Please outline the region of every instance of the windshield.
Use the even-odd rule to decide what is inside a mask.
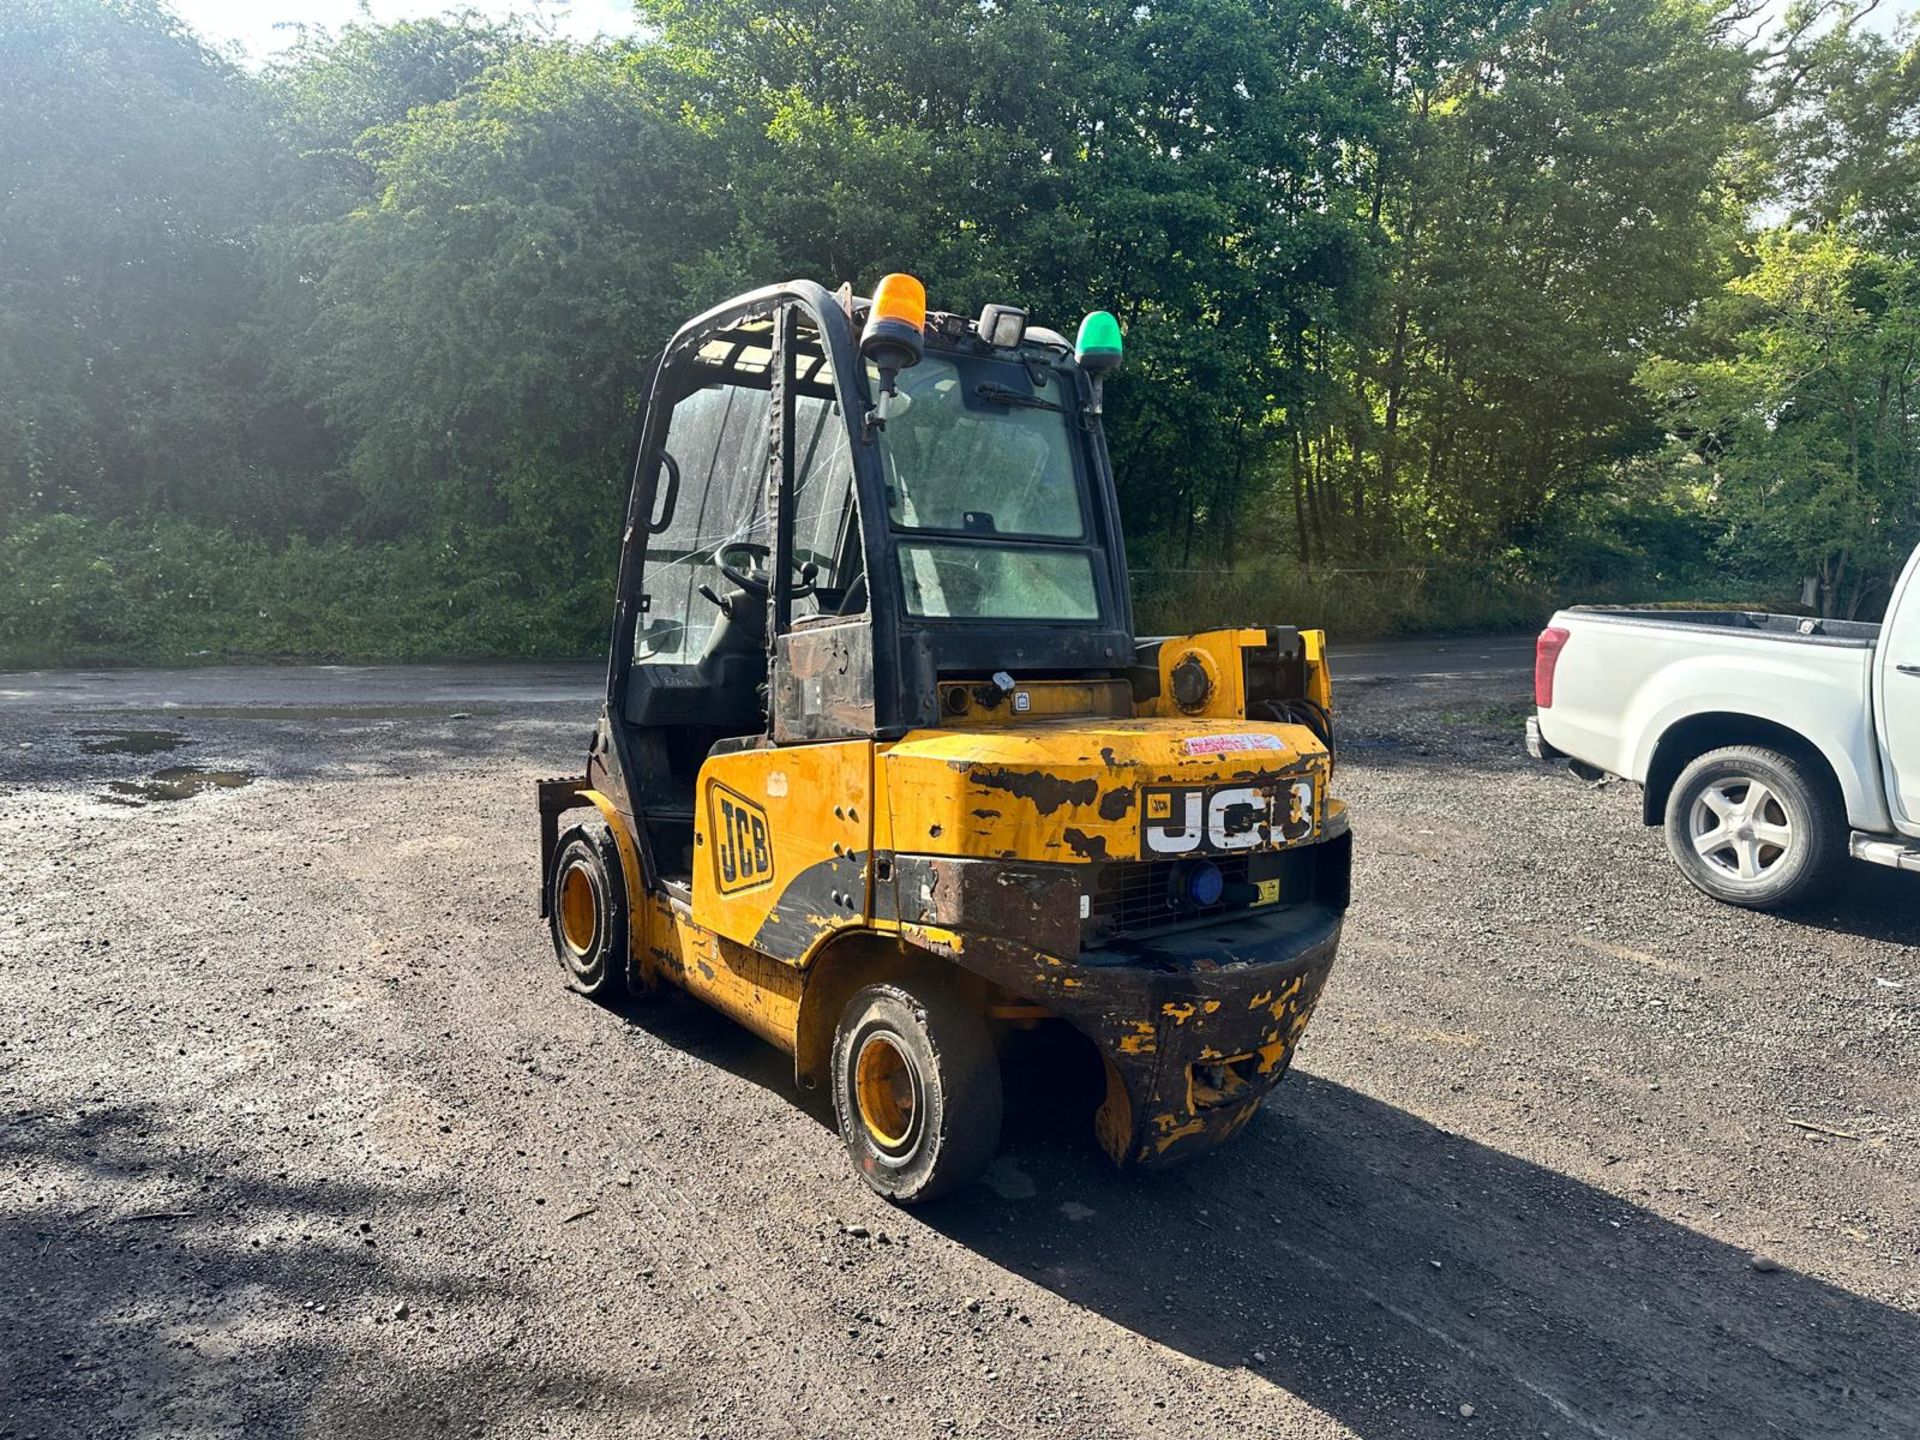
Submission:
[[[910,613],[932,618],[1098,619],[1099,609],[1091,554],[1080,545],[1087,539],[1086,510],[1071,425],[1071,394],[1054,368],[1002,359],[931,354],[899,376],[898,391],[879,439],[889,518],[895,530],[945,532],[945,542],[904,544],[898,548],[902,585]]]
[[[1080,539],[1085,530],[1063,388],[1055,371],[1000,361],[931,355],[901,374],[881,443],[890,517],[896,528],[951,530],[974,534]]]

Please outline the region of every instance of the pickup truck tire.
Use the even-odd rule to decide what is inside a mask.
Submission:
[[[831,1062],[836,1120],[856,1169],[874,1190],[900,1204],[928,1202],[975,1179],[999,1146],[1003,1103],[998,1057],[978,1011],[937,983],[868,985],[850,996],[837,1028]]]
[[[1669,796],[1664,824],[1669,849],[1684,874],[1700,891],[1726,903],[1754,909],[1785,908],[1808,898],[1829,879],[1845,852],[1846,829],[1840,800],[1828,778],[1791,755],[1761,746],[1729,746],[1699,756],[1680,773]]]

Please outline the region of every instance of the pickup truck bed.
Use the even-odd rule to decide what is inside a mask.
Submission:
[[[1586,606],[1576,606],[1565,612],[1597,622],[1694,629],[1703,626],[1715,632],[1820,645],[1873,646],[1881,630],[1879,623],[1815,618],[1766,612]]]
[[[1761,742],[1791,733],[1817,748],[1834,774],[1848,819],[1859,829],[1889,830],[1884,793],[1871,761],[1876,754],[1868,701],[1878,626],[1753,612],[1689,611],[1579,607],[1556,613],[1547,632],[1565,635],[1551,686],[1551,703],[1538,708],[1537,730],[1548,748],[1647,787],[1646,821],[1659,823],[1670,786],[1680,767],[1714,745]]]

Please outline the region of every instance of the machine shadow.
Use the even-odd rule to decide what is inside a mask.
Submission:
[[[513,1295],[506,1286],[407,1258],[407,1233],[432,1217],[435,1194],[386,1181],[305,1182],[216,1148],[181,1146],[157,1106],[126,1104],[0,1118],[0,1436],[91,1438],[103,1434],[323,1434],[346,1437],[473,1432],[511,1414],[533,1427],[542,1411],[586,1403],[634,1403],[623,1389],[566,1362],[512,1354],[434,1357],[431,1344],[410,1346],[401,1365],[377,1337],[405,1301],[409,1338],[426,1339]]]
[[[1458,1434],[1466,1404],[1480,1434],[1650,1440],[1920,1435],[1920,1317],[1782,1268],[1568,1177],[1453,1135],[1357,1091],[1297,1072],[1236,1144],[1185,1169],[1159,1175],[1117,1175],[1094,1152],[1085,1131],[1037,1121],[1008,1135],[1007,1158],[1034,1178],[1034,1198],[1004,1202],[980,1187],[916,1216],[998,1264],[1141,1335],[1213,1366],[1249,1368],[1370,1438]]]
[[[1795,910],[1783,913],[1783,919],[1842,935],[1909,946],[1920,946],[1920,877],[1886,867],[1847,860],[1829,892]],[[1920,992],[1920,973],[1887,977],[1907,983]]]
[[[706,1064],[713,1065],[780,1096],[831,1128],[835,1125],[830,1098],[824,1091],[805,1091],[795,1082],[791,1057],[741,1025],[664,982],[650,993],[620,1000],[608,1007],[623,1020],[660,1042]]]
[[[1007,1270],[1142,1336],[1214,1367],[1247,1368],[1373,1440],[1458,1436],[1465,1404],[1480,1435],[1605,1440],[1907,1439],[1920,1434],[1920,1316],[1790,1270],[1563,1174],[1459,1137],[1356,1090],[1297,1071],[1243,1135],[1220,1152],[1165,1174],[1117,1174],[1095,1149],[1088,1105],[1057,1103],[1079,1087],[1065,1065],[1009,1066],[1008,1123],[998,1173],[943,1202],[902,1213]],[[823,1099],[797,1090],[785,1055],[705,1007],[668,995],[631,1004],[622,1013],[658,1040],[780,1094],[832,1127]]]

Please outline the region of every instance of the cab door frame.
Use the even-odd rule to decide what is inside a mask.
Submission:
[[[843,422],[851,428],[855,494],[860,497],[862,552],[870,568],[873,554],[868,496],[874,482],[866,472],[877,472],[871,447],[858,430],[869,403],[847,312],[839,298],[811,281],[763,287],[694,317],[673,336],[654,369],[634,462],[621,548],[609,654],[606,712],[589,767],[590,778],[612,801],[633,836],[647,891],[679,896],[679,887],[666,885],[645,824],[644,760],[624,716],[634,657],[636,626],[645,599],[645,546],[664,491],[676,483],[659,460],[676,397],[701,346],[715,334],[761,318],[774,320],[773,400],[763,457],[772,506],[774,598],[769,623],[769,742],[786,743],[869,734],[842,705],[820,706],[841,716],[838,726],[815,726],[807,718],[806,672],[863,678],[867,694],[874,692],[874,665],[887,659],[874,653],[872,627],[885,599],[869,581],[869,606],[857,622],[793,629],[791,617],[792,522],[786,501],[794,443],[791,367],[799,318],[811,319],[831,370]],[[781,643],[790,634],[807,638]]]
[[[703,930],[774,960],[798,967],[834,932],[866,925],[871,915],[874,753],[872,726],[871,605],[857,615],[796,623],[794,551],[799,328],[803,317],[819,323],[796,298],[780,305],[775,317],[766,479],[772,524],[769,631],[769,734],[765,741],[715,751],[702,764],[697,781],[692,919]],[[823,326],[820,345],[840,400],[838,424],[865,412],[851,403]]]
[[[865,396],[836,355],[832,332],[806,301],[795,298],[782,307],[776,329],[769,478],[772,487],[774,602],[770,619],[769,683],[772,740],[779,745],[841,739],[871,739],[876,726],[874,549],[869,542],[868,507],[861,499],[860,468],[871,463],[870,446],[863,444]],[[803,316],[813,323],[833,386],[851,463],[850,502],[855,506],[856,534],[868,596],[860,614],[796,622],[794,618],[794,508],[797,478],[798,329]]]

